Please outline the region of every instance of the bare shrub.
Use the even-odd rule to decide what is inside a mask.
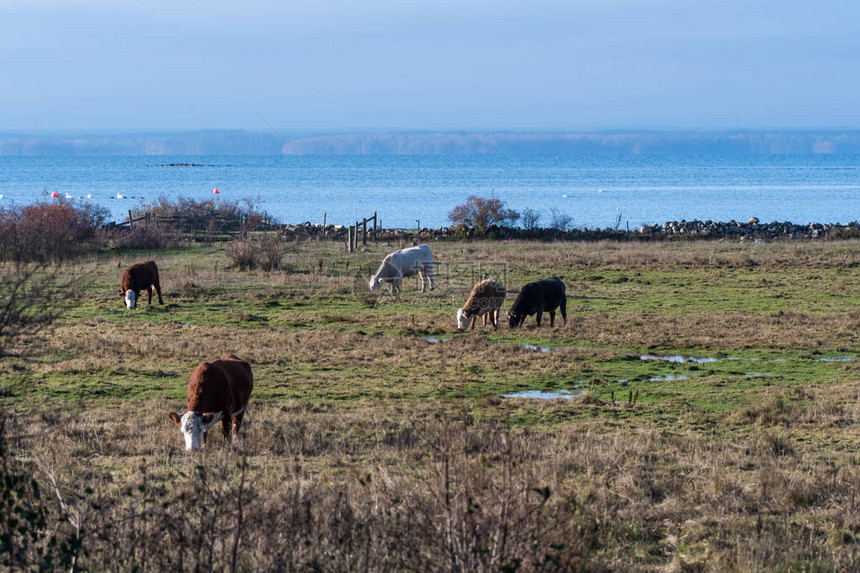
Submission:
[[[250,233],[263,225],[264,215],[257,211],[252,201],[245,199],[245,206],[241,206],[239,202],[222,199],[213,199],[197,200],[181,196],[173,201],[163,196],[157,200],[142,207],[143,215],[153,220],[158,220],[175,231],[186,233],[204,231],[209,234],[216,234],[225,230],[238,231],[241,237],[245,238]]]
[[[258,240],[259,253],[259,260],[260,268],[265,271],[272,271],[280,269],[283,255],[283,241],[277,237],[271,236],[266,236]]]
[[[276,237],[267,236],[259,239],[252,239],[246,238],[227,243],[225,247],[225,254],[232,267],[237,268],[241,271],[252,270],[259,268],[267,272],[277,270],[281,268],[283,245],[282,240]]]
[[[563,231],[568,229],[571,225],[573,220],[572,217],[562,212],[558,208],[554,207],[550,209],[550,215],[549,228]]]
[[[496,198],[487,199],[475,196],[469,196],[464,204],[456,206],[448,215],[449,219],[456,225],[464,225],[476,228],[479,232],[483,233],[492,225],[514,224],[520,217],[519,213],[511,209],[506,208],[504,203]]]
[[[6,442],[6,416],[4,412],[0,420],[0,565],[12,571],[17,568],[26,569],[32,564],[42,561],[44,557],[44,544],[48,535],[47,526],[47,511],[41,500],[40,487],[27,469],[11,455]]]
[[[110,236],[117,248],[124,249],[160,249],[176,247],[181,241],[181,236],[175,228],[158,221],[152,221],[147,224],[138,224],[130,228],[118,228],[113,231]]]
[[[257,257],[258,255],[257,248],[251,240],[244,239],[230,242],[225,245],[225,254],[231,266],[241,271],[252,270],[257,267]]]
[[[6,349],[14,339],[22,336],[31,335],[50,325],[59,316],[59,310],[55,304],[60,297],[61,286],[57,282],[55,273],[39,265],[28,265],[17,263],[11,266],[3,268],[0,274],[0,356],[4,355]]]
[[[64,200],[53,200],[40,202],[21,207],[0,209],[0,260],[10,260],[28,262],[48,262],[57,263],[97,249],[100,245],[100,238],[99,230],[106,220],[108,213],[104,208],[89,204],[78,206]]]
[[[541,218],[540,212],[534,209],[528,207],[522,210],[522,225],[524,229],[529,230],[533,229],[538,228],[539,222]]]

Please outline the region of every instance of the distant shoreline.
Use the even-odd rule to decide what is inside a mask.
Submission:
[[[283,133],[283,138],[271,132],[235,130],[89,132],[0,132],[0,156],[139,156],[280,155],[426,155],[605,154],[860,154],[860,130],[729,130],[717,131],[653,130],[620,130],[585,132],[464,131],[426,131]]]

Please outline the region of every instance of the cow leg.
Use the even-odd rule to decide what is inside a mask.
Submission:
[[[566,325],[566,297],[562,299],[560,307],[560,311],[563,319],[563,324]]]
[[[541,325],[542,315],[542,311],[538,311],[536,314],[536,320],[537,326],[540,326]]]
[[[419,277],[421,281],[421,292],[424,293],[426,289],[426,286],[425,281],[427,281],[427,275],[426,270],[422,269],[418,272]]]
[[[425,267],[426,269],[426,273],[428,277],[430,286],[430,290],[433,291],[435,287],[434,282],[434,277],[433,272],[432,263]]]
[[[498,308],[495,310],[491,310],[489,314],[490,314],[490,321],[492,324],[494,330],[498,330],[499,312]]]
[[[156,277],[154,281],[154,285],[156,292],[158,296],[158,300],[159,304],[164,304],[163,302],[161,293],[159,280],[157,276]]]
[[[231,441],[232,420],[230,416],[222,416],[221,420],[222,432],[224,435],[226,441]]]
[[[554,310],[550,310],[549,312],[548,310],[550,317],[550,325],[551,327],[554,326],[555,311]]]
[[[470,326],[470,330],[474,330],[474,329],[478,316],[477,314],[476,314],[471,317]]]
[[[400,278],[396,277],[392,280],[391,285],[391,293],[394,294],[396,290],[398,293],[400,289]]]
[[[233,433],[237,435],[241,427],[244,415],[244,411],[233,417],[233,422],[232,427]]]
[[[152,301],[152,288],[151,284],[148,288],[147,286],[148,299],[148,303],[151,307]]]

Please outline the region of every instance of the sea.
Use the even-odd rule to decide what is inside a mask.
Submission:
[[[238,202],[264,212],[269,220],[287,224],[308,222],[346,225],[377,213],[382,226],[401,228],[449,226],[448,214],[471,195],[498,199],[520,213],[527,208],[537,213],[541,227],[567,218],[571,228],[620,228],[683,220],[746,221],[755,216],[762,222],[845,223],[860,220],[860,155],[836,154],[778,155],[630,155],[490,155],[456,156],[433,155],[187,156],[0,156],[0,209],[48,200],[98,204],[109,211],[111,220],[119,222],[161,197]]]

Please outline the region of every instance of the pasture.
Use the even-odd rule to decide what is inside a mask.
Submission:
[[[341,243],[285,243],[281,269],[269,273],[230,268],[222,245],[192,245],[167,251],[108,253],[66,264],[59,273],[76,277],[59,299],[60,317],[50,328],[10,341],[0,362],[5,423],[4,471],[38,480],[50,535],[33,533],[28,555],[50,552],[53,564],[103,570],[414,570],[477,571],[594,570],[683,571],[853,569],[860,563],[860,403],[860,243],[848,241],[590,243],[432,242],[436,289],[420,294],[418,277],[404,279],[400,294],[369,293],[368,280],[385,254],[400,247],[379,245],[349,256]],[[255,379],[243,436],[229,445],[214,431],[202,453],[188,453],[167,412],[183,408],[189,375],[198,363],[233,353],[251,362]],[[523,327],[457,332],[455,313],[483,275],[499,278],[509,290],[504,313],[524,283],[557,274],[567,287],[567,326],[527,318]],[[119,276],[130,263],[153,259],[158,263],[164,303],[128,311],[119,295]],[[555,399],[505,397],[538,390]]]

